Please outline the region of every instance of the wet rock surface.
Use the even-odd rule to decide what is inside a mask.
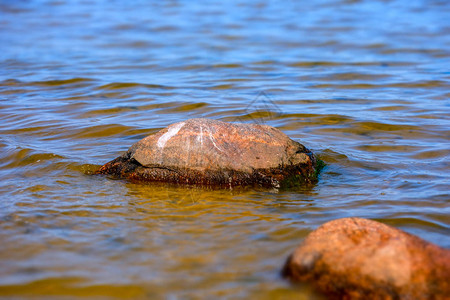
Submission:
[[[444,249],[405,232],[378,222],[359,218],[346,218],[336,220],[326,223],[310,234],[288,259],[282,271],[283,276],[295,282],[306,282],[312,285],[330,299],[450,299],[450,250]]]
[[[246,124],[236,124],[208,119],[192,119],[176,123],[135,143],[126,153],[101,167],[96,173],[105,174],[134,181],[157,181],[174,183],[227,186],[258,185],[272,187],[288,186],[316,182],[319,169],[316,159],[312,152],[277,129],[266,125]]]

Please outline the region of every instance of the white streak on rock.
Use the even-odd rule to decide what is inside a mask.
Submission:
[[[169,128],[167,132],[160,137],[157,142],[157,146],[160,148],[164,148],[165,144],[174,136],[178,133],[181,128],[185,125],[185,122],[181,122],[177,124],[175,124]]]
[[[203,146],[203,129],[201,125],[200,128],[200,134],[201,135],[197,136],[197,141],[200,141],[201,145],[201,149]]]
[[[212,135],[211,131],[209,131],[209,135],[210,139],[213,144],[215,148],[222,152],[224,151],[219,147],[216,145],[215,140],[215,139]]]

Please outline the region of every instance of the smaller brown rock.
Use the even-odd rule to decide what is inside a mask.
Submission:
[[[343,218],[325,223],[309,235],[288,259],[282,271],[283,276],[295,282],[306,282],[311,284],[319,291],[331,299],[450,299],[450,250],[441,248],[417,237],[400,230],[375,221],[358,218]]]

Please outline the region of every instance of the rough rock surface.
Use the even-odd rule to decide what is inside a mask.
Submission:
[[[312,152],[299,143],[292,140],[278,129],[264,125],[228,123],[209,119],[191,119],[186,121],[175,123],[160,131],[145,138],[133,145],[126,153],[101,167],[96,173],[101,174],[107,174],[135,181],[157,181],[179,183],[226,186],[249,185],[257,185],[275,187],[317,181],[317,161]]]
[[[310,234],[288,259],[281,274],[295,282],[306,282],[311,284],[330,299],[450,299],[450,250],[441,248],[410,234],[378,222],[359,218],[346,218],[332,221],[324,224]]]

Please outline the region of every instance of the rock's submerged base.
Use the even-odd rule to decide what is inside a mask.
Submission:
[[[96,174],[105,174],[134,181],[150,182],[155,181],[186,184],[208,185],[229,187],[236,186],[256,185],[270,187],[279,187],[297,185],[316,182],[321,165],[314,156],[312,152],[299,143],[292,140],[279,130],[269,126],[249,124],[235,124],[207,119],[192,119],[186,121],[173,124],[155,134],[149,136],[133,145],[126,153],[101,167]]]
[[[295,282],[306,282],[311,284],[330,299],[450,299],[450,250],[441,248],[410,234],[375,221],[357,218],[345,218],[326,223],[310,234],[288,259],[282,271],[283,276]]]

